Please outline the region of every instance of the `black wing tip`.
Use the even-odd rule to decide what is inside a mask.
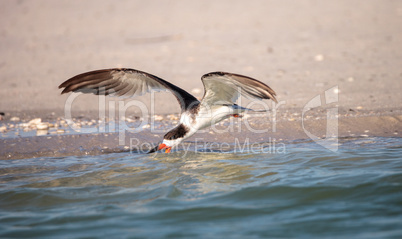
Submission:
[[[270,99],[276,103],[277,105],[278,103],[278,102],[276,98],[275,97],[276,93],[275,95],[275,91],[270,98]]]
[[[58,89],[66,88],[69,84],[70,80],[74,78],[71,78],[67,80],[62,83],[58,86]]]
[[[68,80],[67,81],[62,83],[62,84],[58,86],[59,89],[63,89],[61,93],[60,93],[61,95],[64,94],[71,92],[72,92],[70,88],[71,88],[69,83]]]
[[[58,86],[58,89],[63,89],[61,93],[62,94],[68,93],[72,91],[70,90],[69,89],[69,80],[68,80],[64,82]]]
[[[269,93],[264,93],[266,94],[264,98],[262,99],[269,99],[275,102],[275,103],[279,103],[278,102],[275,96],[276,96],[275,90],[274,92],[270,87],[269,89],[271,90],[267,92]]]
[[[64,94],[71,92],[65,89],[67,88],[63,89],[64,90],[60,93],[61,95]],[[60,88],[60,87],[59,86],[59,88]]]
[[[65,88],[64,89],[61,93],[62,94],[68,93],[73,91],[70,88],[70,86],[74,85],[76,82],[77,81],[91,75],[95,75],[101,73],[116,71],[125,71],[132,70],[134,69],[124,68],[107,68],[109,69],[104,69],[94,70],[82,73],[70,78],[62,83],[58,86],[58,90],[59,89]]]

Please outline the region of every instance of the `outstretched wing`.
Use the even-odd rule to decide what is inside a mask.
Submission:
[[[130,97],[142,95],[151,91],[168,91],[172,92],[179,102],[181,107],[182,112],[193,105],[198,103],[198,100],[190,94],[184,90],[158,77],[151,74],[133,69],[125,68],[114,68],[112,69],[106,69],[93,71],[80,74],[71,78],[60,85],[59,88],[64,88],[62,94],[70,92],[92,93],[98,95],[106,95],[124,97]]]
[[[263,83],[255,79],[245,76],[231,73],[221,72],[212,72],[202,76],[202,81],[204,85],[205,90],[204,95],[202,101],[211,105],[216,103],[221,104],[231,104],[234,102],[242,95],[248,98],[255,99],[271,99],[276,102],[277,102],[275,97],[276,93],[270,87]]]

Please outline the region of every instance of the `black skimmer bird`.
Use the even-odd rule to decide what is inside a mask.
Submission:
[[[178,101],[181,107],[180,124],[165,134],[163,141],[149,152],[150,153],[165,149],[165,153],[169,153],[173,147],[194,134],[199,130],[210,126],[230,117],[239,117],[240,114],[249,109],[240,106],[234,103],[241,95],[253,99],[271,99],[276,102],[275,93],[269,86],[255,79],[242,75],[224,72],[214,72],[203,75],[201,79],[204,86],[204,95],[201,101],[182,89],[154,75],[133,69],[125,68],[115,68],[92,71],[80,74],[71,78],[60,85],[59,88],[64,88],[62,94],[72,92],[92,93],[96,95],[106,95],[122,97],[131,97],[143,94],[154,90],[156,91],[167,90],[174,94]]]

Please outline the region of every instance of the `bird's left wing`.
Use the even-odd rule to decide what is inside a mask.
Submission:
[[[263,83],[255,79],[245,76],[231,73],[221,72],[212,72],[202,76],[202,80],[205,88],[204,96],[202,100],[203,103],[208,103],[209,105],[218,104],[231,104],[234,102],[242,95],[248,98],[255,99],[271,99],[276,102],[277,102],[275,97],[276,93],[270,87]]]

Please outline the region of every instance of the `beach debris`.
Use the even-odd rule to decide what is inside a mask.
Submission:
[[[37,136],[47,135],[48,134],[48,130],[37,130],[36,133]]]
[[[154,120],[158,121],[162,121],[163,120],[163,116],[161,115],[155,115],[153,116]]]
[[[143,129],[150,128],[150,124],[147,124],[145,125],[142,126]]]
[[[7,131],[7,127],[5,126],[1,126],[0,129],[0,133],[3,133]]]
[[[279,77],[283,76],[286,72],[286,71],[282,69],[278,69],[277,72],[277,76]]]
[[[347,80],[349,82],[353,82],[354,80],[354,78],[352,77],[348,77]]]
[[[358,106],[355,108],[359,110],[362,109],[364,108],[361,106]]]
[[[317,54],[314,58],[315,61],[320,62],[324,60],[324,56],[321,54]]]
[[[171,114],[167,116],[169,120],[178,120],[179,119],[178,116],[174,115],[175,114]]]
[[[132,123],[136,121],[135,120],[128,117],[125,117],[125,121],[130,122],[128,123]]]
[[[18,117],[11,117],[10,120],[11,121],[15,122],[16,121],[20,121],[20,118]]]
[[[42,118],[37,118],[30,120],[28,123],[28,127],[34,127],[39,124],[40,124],[42,120],[40,119]]]
[[[61,134],[65,133],[65,130],[63,129],[57,129],[57,131],[55,131],[59,134]]]
[[[38,124],[37,123],[36,127],[38,131],[41,130],[48,130],[49,126],[48,123],[42,122]]]

